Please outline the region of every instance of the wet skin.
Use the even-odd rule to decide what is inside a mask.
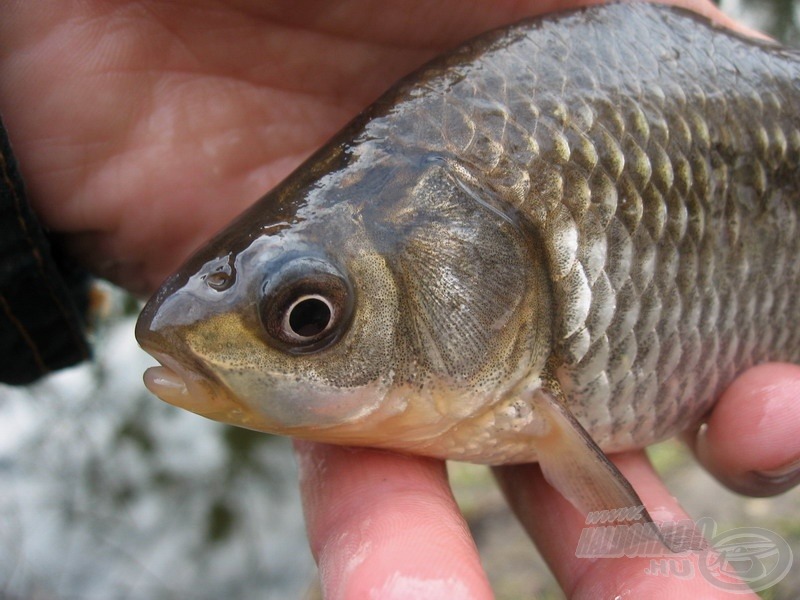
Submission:
[[[4,15],[0,37],[6,40],[0,64],[0,101],[37,208],[54,230],[72,233],[76,249],[98,271],[142,292],[149,291],[201,241],[272,184],[362,106],[412,65],[476,32],[556,5],[518,3],[458,11],[448,6],[412,9],[409,20],[388,19],[355,3],[338,14],[318,14],[310,30],[287,27],[287,19],[305,19],[313,7],[275,4],[276,15],[260,15],[216,4],[206,11],[141,11],[142,4],[84,5],[82,15],[46,11],[20,3]],[[323,573],[323,584],[331,596],[388,585],[398,567],[411,578],[459,581],[477,597],[489,597],[486,580],[448,489],[441,462],[305,444],[300,449],[310,537]],[[800,378],[795,367],[764,366],[743,375],[717,405],[696,452],[703,463],[733,488],[760,494],[778,493],[796,480],[779,472],[800,456],[796,433],[800,428],[794,399],[800,389]],[[535,537],[570,597],[613,595],[627,589],[640,594],[650,584],[637,561],[583,562],[572,557],[574,544],[569,538],[582,519],[541,483],[534,466],[502,469],[499,474],[528,531]],[[307,76],[322,57],[347,48],[361,61],[347,63],[352,71],[329,78],[308,76],[320,89],[297,93],[287,73],[271,73],[273,82],[258,81],[234,52],[246,32],[262,31],[267,24],[295,39],[302,52],[293,53]],[[649,505],[680,511],[639,452],[616,460]],[[211,103],[219,94],[221,74],[226,74],[225,101],[218,111],[199,110],[194,124],[178,121],[171,132],[160,126],[166,111],[187,116],[185,98]],[[218,23],[221,16],[237,27],[230,40],[187,38],[189,24]],[[351,551],[344,533],[372,546],[366,560],[349,572],[337,568]],[[91,42],[98,41],[111,23],[121,35],[105,41],[117,50],[103,64],[91,59]],[[677,596],[706,591],[702,582],[659,581],[659,594]],[[281,44],[271,62],[268,48],[258,56],[260,64],[285,65]],[[222,159],[196,157],[204,139],[207,145],[201,154],[223,148]],[[140,41],[155,32],[159,41],[159,55]],[[227,137],[244,121],[248,126],[242,139]],[[339,35],[353,32],[370,34],[370,42]],[[165,49],[176,63],[171,70],[162,63]],[[752,475],[756,471],[775,471],[772,480]],[[107,95],[97,103],[98,81]],[[215,49],[213,60],[196,52]],[[453,14],[466,14],[465,22],[453,22]],[[337,87],[342,79],[361,85]],[[304,98],[303,111],[297,110],[296,98]],[[75,52],[64,52],[65,44],[73,44]]]

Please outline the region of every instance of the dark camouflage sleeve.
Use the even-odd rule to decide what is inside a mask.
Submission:
[[[27,384],[54,370],[75,364],[89,357],[90,352],[86,336],[86,315],[88,308],[90,283],[88,273],[75,264],[59,246],[57,240],[49,236],[39,223],[26,200],[24,186],[18,166],[13,156],[5,127],[0,119],[0,382],[12,384]]]

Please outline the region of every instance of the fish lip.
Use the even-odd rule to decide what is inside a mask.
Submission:
[[[147,368],[144,374],[144,383],[148,390],[163,401],[176,406],[194,411],[198,411],[215,403],[217,395],[209,384],[209,376],[200,374],[193,370],[185,367],[182,363],[169,355],[150,348],[149,353],[159,362],[160,366]]]

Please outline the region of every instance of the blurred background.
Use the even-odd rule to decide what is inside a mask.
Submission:
[[[38,385],[22,390],[0,386],[0,599],[40,600],[264,599],[319,598],[315,569],[305,538],[293,459],[288,440],[220,425],[166,405],[147,393],[141,382],[142,371],[154,362],[136,346],[132,330],[139,304],[113,289],[108,317],[95,335],[96,362],[52,376]],[[499,599],[564,598],[546,567],[510,514],[485,467],[452,463],[450,471],[457,498],[468,520]],[[691,515],[714,518],[719,532],[747,525],[772,529],[791,545],[797,564],[781,583],[759,594],[768,600],[800,598],[800,489],[773,499],[748,499],[728,492],[698,468],[679,444],[668,441],[649,449],[654,463]],[[726,11],[794,46],[800,43],[796,0],[729,0],[721,3]]]

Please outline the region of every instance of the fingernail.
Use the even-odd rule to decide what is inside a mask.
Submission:
[[[789,489],[795,485],[800,481],[800,456],[782,466],[774,469],[766,470],[753,471],[751,475],[770,487],[773,494],[780,493]]]

